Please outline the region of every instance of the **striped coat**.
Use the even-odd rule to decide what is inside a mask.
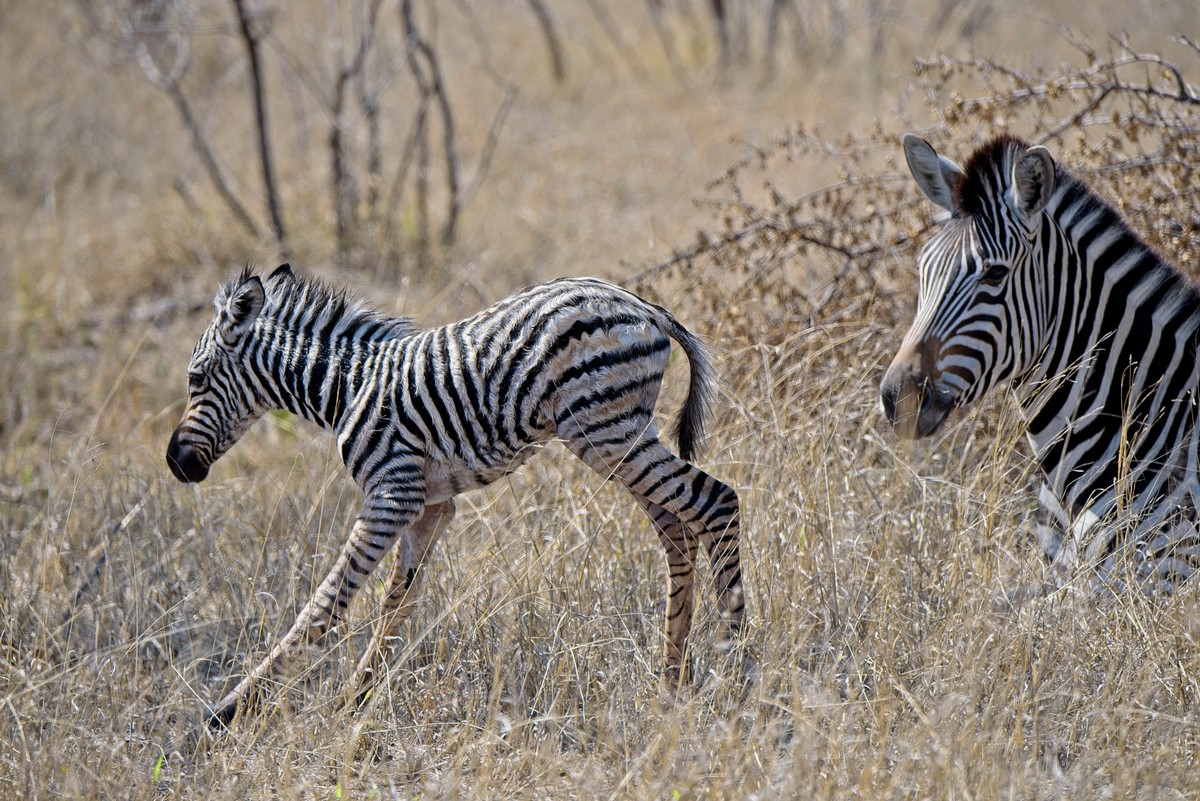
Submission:
[[[1145,243],[1110,205],[1053,159],[1045,147],[1031,147],[1012,137],[999,137],[981,148],[962,167],[938,154],[926,142],[910,135],[903,141],[909,167],[925,196],[952,214],[923,248],[920,258],[920,289],[916,317],[881,385],[883,409],[901,433],[920,437],[935,433],[951,410],[976,400],[999,382],[1013,381],[1030,442],[1041,468],[1039,538],[1048,557],[1064,574],[1081,569],[1116,588],[1132,582],[1152,591],[1168,591],[1200,567],[1200,470],[1197,404],[1200,393],[1200,292],[1195,284]]]
[[[743,610],[738,542],[738,498],[732,489],[689,463],[701,443],[712,374],[704,347],[665,310],[595,278],[560,280],[527,289],[459,323],[428,329],[372,311],[314,281],[298,279],[286,264],[263,280],[247,271],[218,292],[214,320],[197,344],[189,369],[189,403],[166,451],[170,470],[181,482],[203,481],[211,465],[268,409],[286,409],[333,431],[347,469],[365,494],[363,507],[338,560],[284,638],[250,674],[215,707],[209,724],[222,727],[257,698],[265,680],[281,673],[302,644],[320,639],[344,614],[354,596],[390,549],[396,552],[373,641],[358,667],[356,684],[361,702],[384,663],[384,646],[411,611],[425,557],[454,514],[454,495],[485,485],[518,468],[544,442],[556,438],[603,477],[622,483],[655,524],[669,563],[665,664],[670,681],[683,678],[693,604],[692,574],[697,548],[702,545],[712,561],[719,605],[731,636],[740,628]],[[660,443],[652,417],[673,339],[681,345],[691,364],[689,393],[674,429],[680,456]]]

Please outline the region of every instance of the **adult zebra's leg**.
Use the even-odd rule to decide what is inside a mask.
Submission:
[[[416,489],[403,492],[379,492],[369,495],[335,565],[323,580],[290,629],[262,662],[216,705],[208,719],[209,727],[215,729],[227,727],[237,714],[257,705],[266,683],[283,675],[298,652],[306,645],[318,642],[341,620],[358,590],[396,539],[417,517],[423,507],[423,500],[409,500],[424,494]]]
[[[389,653],[388,641],[394,639],[406,619],[411,615],[424,571],[425,560],[454,516],[455,508],[453,500],[449,500],[426,507],[422,516],[413,524],[412,528],[397,540],[395,556],[372,639],[357,666],[353,683],[355,690],[355,706],[361,706],[367,699],[376,681],[385,671]]]

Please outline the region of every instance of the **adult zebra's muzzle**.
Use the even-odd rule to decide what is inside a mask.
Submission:
[[[210,466],[196,449],[180,442],[180,432],[177,428],[169,442],[166,454],[167,463],[173,475],[180,481],[186,483],[193,483],[202,481],[206,478]]]
[[[899,436],[908,439],[918,439],[931,435],[939,429],[954,406],[954,400],[950,393],[939,388],[930,377],[902,366],[893,364],[886,373],[881,383],[881,405],[886,416]]]

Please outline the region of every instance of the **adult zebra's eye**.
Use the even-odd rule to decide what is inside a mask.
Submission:
[[[1011,270],[1008,265],[1001,263],[991,263],[982,274],[979,279],[981,283],[991,286],[995,286],[1001,283]]]

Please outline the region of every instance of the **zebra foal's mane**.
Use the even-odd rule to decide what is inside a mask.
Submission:
[[[367,305],[344,288],[335,288],[318,278],[309,275],[297,276],[286,263],[261,278],[266,298],[262,316],[276,326],[289,327],[301,319],[323,319],[330,330],[356,331],[359,339],[380,339],[407,336],[420,330],[412,318],[404,316],[391,316]],[[253,267],[247,264],[239,276],[226,287],[225,294],[230,294],[255,276]]]

